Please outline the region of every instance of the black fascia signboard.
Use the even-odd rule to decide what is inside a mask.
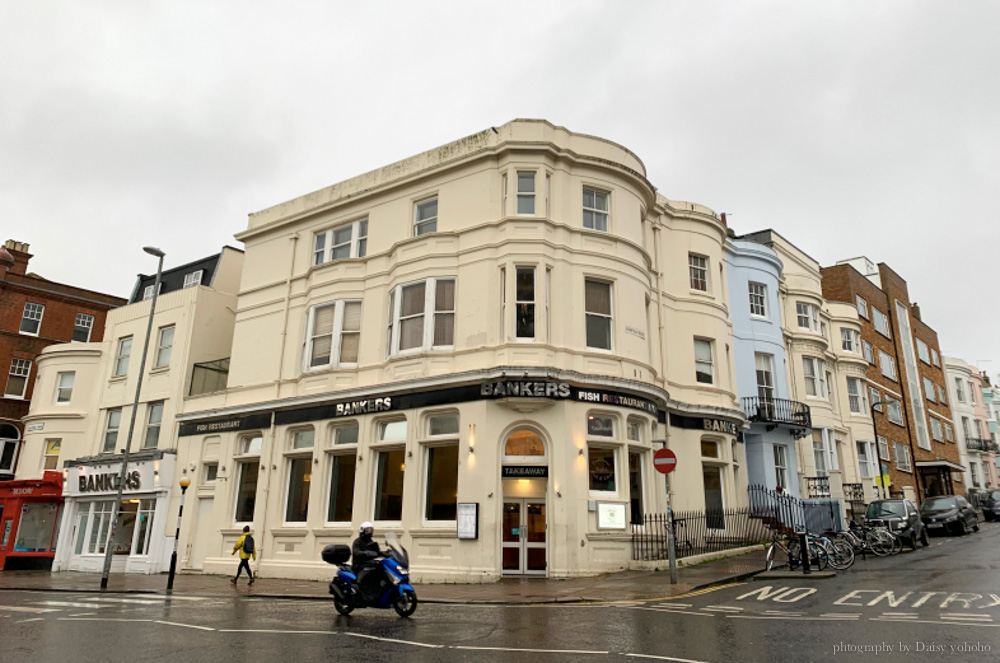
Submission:
[[[382,413],[475,401],[514,398],[535,398],[573,401],[592,404],[622,407],[638,410],[657,417],[660,422],[665,422],[665,413],[659,410],[655,402],[646,398],[623,392],[573,386],[566,382],[548,379],[502,378],[464,386],[429,390],[420,392],[396,393],[388,392],[305,407],[277,410],[273,413],[275,425],[284,425],[378,413]],[[264,415],[253,415],[180,424],[180,436],[267,427],[271,424],[269,413]]]
[[[269,428],[271,424],[272,412],[232,417],[180,423],[178,436],[187,436],[256,429]]]
[[[738,436],[740,432],[740,428],[739,424],[725,419],[708,417],[693,417],[671,413],[670,416],[670,425],[674,427],[688,429],[696,429],[711,432],[729,434]]]
[[[502,478],[548,478],[548,465],[502,465]]]

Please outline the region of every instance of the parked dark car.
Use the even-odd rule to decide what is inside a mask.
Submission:
[[[975,510],[963,496],[940,496],[926,499],[922,504],[920,509],[921,517],[929,532],[933,533],[948,532],[955,534],[967,534],[970,530],[979,531],[978,518]]]
[[[902,539],[904,543],[915,549],[918,540],[924,546],[929,545],[926,530],[916,507],[909,499],[886,499],[872,502],[868,504],[865,514],[865,523],[871,525],[885,525],[893,534]]]
[[[1000,520],[1000,490],[994,490],[989,492],[980,505],[983,511],[984,519],[987,521]]]

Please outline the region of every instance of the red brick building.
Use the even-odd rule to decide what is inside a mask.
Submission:
[[[868,404],[875,405],[874,411],[880,463],[891,480],[890,492],[893,497],[904,496],[919,502],[930,496],[955,493],[951,472],[961,472],[960,456],[955,440],[953,415],[947,398],[947,386],[936,332],[922,320],[919,306],[910,300],[906,281],[883,262],[877,265],[862,257],[839,262],[836,266],[821,268],[823,294],[826,299],[854,304],[862,321],[861,337],[863,353],[869,365],[866,372]]]
[[[35,357],[48,345],[72,341],[102,341],[106,312],[127,303],[125,299],[47,280],[26,270],[31,256],[28,244],[9,240],[0,249],[0,385],[0,480],[11,479],[15,473],[20,443],[24,432],[21,420],[27,413],[33,392],[35,372]]]

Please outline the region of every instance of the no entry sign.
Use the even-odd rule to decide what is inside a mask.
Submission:
[[[667,474],[671,472],[675,469],[677,461],[676,456],[670,449],[661,449],[655,452],[653,459],[654,468],[660,473]]]

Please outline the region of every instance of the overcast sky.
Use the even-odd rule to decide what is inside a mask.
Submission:
[[[31,243],[31,270],[51,279],[127,296],[138,272],[155,271],[155,259],[141,252],[143,244],[164,248],[168,267],[212,254],[246,226],[247,214],[514,118],[534,117],[618,142],[639,154],[661,194],[726,211],[737,234],[771,226],[825,265],[860,254],[888,263],[907,280],[926,321],[939,332],[943,350],[997,374],[1000,368],[995,332],[1000,312],[990,303],[1000,222],[1000,38],[1000,2],[865,1],[787,2],[399,2],[5,2],[0,7],[0,235]]]

